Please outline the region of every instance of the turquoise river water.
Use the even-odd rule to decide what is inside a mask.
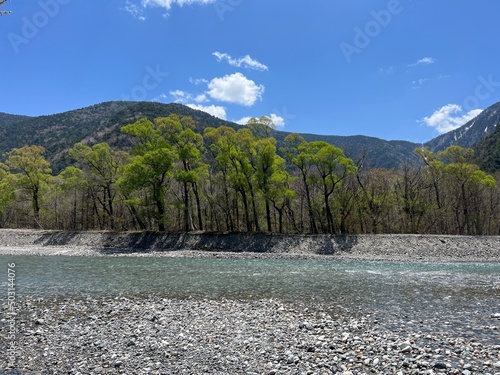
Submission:
[[[417,330],[458,330],[464,334],[492,341],[499,340],[500,330],[494,329],[500,322],[492,316],[500,311],[500,263],[422,263],[366,262],[322,260],[294,260],[190,258],[117,257],[13,256],[0,256],[0,270],[4,275],[1,284],[6,291],[8,263],[15,263],[17,296],[77,298],[84,296],[115,295],[159,295],[171,298],[223,298],[243,300],[264,299],[276,299],[296,305],[326,308],[334,314],[369,315],[388,326]]]

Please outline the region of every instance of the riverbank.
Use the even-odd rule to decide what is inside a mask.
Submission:
[[[500,262],[500,236],[459,236],[437,235],[368,235],[346,236],[314,235],[251,234],[237,233],[167,233],[145,232],[73,232],[57,231],[0,229],[0,255],[56,255],[79,256],[147,256],[193,257],[297,258],[347,259],[354,260],[381,261],[458,262]]]
[[[174,261],[184,263],[186,259],[166,259],[30,257],[16,262],[15,297],[12,307],[15,317],[7,304],[0,306],[0,374],[242,374],[246,375],[325,374],[359,375],[366,374],[428,375],[433,374],[479,374],[500,375],[500,347],[497,340],[500,320],[500,312],[497,308],[498,280],[496,276],[478,279],[455,270],[458,278],[441,269],[461,267],[498,268],[497,264],[468,265],[400,264],[370,263],[370,266],[397,267],[394,273],[404,277],[398,280],[384,279],[374,293],[369,290],[385,273],[362,272],[352,273],[345,270],[347,263],[321,262],[266,262],[270,263],[340,265],[342,273],[331,272],[326,285],[361,282],[359,289],[318,288],[321,293],[335,298],[287,299],[283,292],[265,298],[250,289],[242,296],[233,292],[229,298],[222,292],[203,294],[192,293],[185,281],[199,278],[199,272],[178,271],[187,278],[178,284],[189,291],[177,297],[170,279],[178,280],[179,276],[158,263]],[[497,261],[498,238],[430,236],[360,236],[356,240],[323,236],[214,235],[168,235],[136,233],[74,233],[43,231],[4,231],[0,232],[0,254],[93,256],[98,257],[253,257],[433,261]],[[272,279],[284,273],[241,272],[238,277],[223,267],[224,263],[258,263],[221,260],[211,262],[226,286],[232,279],[244,289],[250,288],[252,280],[263,278],[266,289],[276,290]],[[87,281],[72,261],[84,263],[93,281],[108,286],[118,280],[123,289],[115,292],[86,293],[68,287],[65,293],[57,293],[59,286],[76,277],[79,286]],[[164,293],[149,286],[146,292],[125,287],[125,279],[157,278],[160,274],[167,275],[159,282]],[[53,294],[22,293],[30,282],[52,290]],[[418,278],[406,274],[410,267],[417,267]],[[44,274],[44,280],[27,278],[38,272]],[[450,256],[450,251],[458,251],[465,259]],[[313,273],[320,276],[322,268],[315,267]],[[311,284],[312,277],[296,285]],[[408,293],[408,298],[398,299],[400,293]],[[203,268],[203,275],[209,274],[210,268]],[[336,250],[325,254],[324,248]],[[430,315],[421,308],[432,309]]]
[[[355,317],[330,315],[328,311],[311,310],[305,306],[291,306],[272,300],[247,302],[226,300],[174,300],[151,296],[146,298],[124,297],[71,300],[47,300],[27,299],[19,302],[16,326],[16,357],[11,367],[20,372],[4,372],[14,374],[33,371],[37,373],[100,374],[263,374],[357,374],[380,373],[405,374],[498,374],[500,370],[499,346],[461,337],[444,328],[431,333],[420,333],[418,326],[424,326],[426,322],[415,322],[389,330],[380,325],[376,316]],[[4,354],[8,340],[2,340],[0,346]],[[0,336],[5,336],[6,326],[0,324]],[[491,316],[492,325],[498,321],[498,317]],[[6,369],[5,361],[0,367]]]

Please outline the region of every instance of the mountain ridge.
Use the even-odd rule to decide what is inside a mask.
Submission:
[[[450,146],[456,145],[466,148],[473,148],[479,142],[494,131],[497,124],[500,124],[500,101],[490,106],[483,111],[476,117],[472,119],[462,126],[447,133],[441,135],[423,144],[435,153],[443,150]]]
[[[25,145],[36,144],[45,147],[48,160],[53,164],[53,168],[57,173],[72,162],[67,151],[79,142],[91,145],[96,143],[105,142],[116,148],[129,149],[132,145],[131,138],[119,131],[121,127],[145,117],[151,120],[157,117],[165,117],[171,114],[192,117],[197,125],[197,130],[201,132],[207,127],[228,126],[239,130],[243,125],[220,119],[209,114],[177,103],[138,102],[120,101],[109,101],[90,106],[55,114],[33,117],[0,113],[0,155]],[[420,161],[414,150],[422,145],[404,140],[386,140],[372,136],[360,135],[345,136],[329,135],[318,135],[311,133],[300,133],[308,141],[325,141],[343,149],[346,155],[356,161],[363,158],[365,168],[379,168],[394,169],[403,164],[417,165]],[[462,127],[428,141],[424,145],[436,153],[453,144],[466,145],[462,147],[471,147],[487,135],[486,131],[480,139],[476,129],[491,128],[491,121],[500,121],[500,102],[484,111],[477,117]],[[274,135],[281,147],[285,138],[290,132],[277,130]]]
[[[0,113],[0,127],[7,125],[15,124],[15,123],[32,118],[31,116],[21,115],[12,114],[1,112]]]
[[[476,145],[475,150],[476,152],[474,157],[474,161],[479,165],[481,169],[489,173],[500,171],[500,126],[497,125],[494,131],[490,134],[484,138]]]

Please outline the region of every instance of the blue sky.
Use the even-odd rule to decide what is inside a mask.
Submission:
[[[309,2],[294,0],[125,0],[99,1],[64,0],[9,0],[1,9],[13,12],[0,18],[0,112],[30,115],[52,114],[112,100],[144,100],[168,103],[174,101],[204,110],[227,120],[244,122],[247,117],[270,116],[280,128],[286,131],[341,135],[362,134],[382,138],[424,142],[463,123],[490,105],[500,101],[500,53],[498,38],[498,21],[500,2],[492,0],[473,1],[389,0],[382,1],[334,0]]]

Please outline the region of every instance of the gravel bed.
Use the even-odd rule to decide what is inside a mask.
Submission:
[[[234,233],[166,233],[144,232],[67,232],[61,231],[0,229],[0,255],[37,255],[114,256],[195,257],[253,258],[342,259],[368,261],[454,262],[500,262],[500,236],[399,235],[367,235],[351,236],[256,234]]]
[[[336,261],[341,260],[363,261],[412,262],[455,263],[500,263],[500,257],[496,254],[489,256],[482,256],[475,254],[464,256],[459,256],[451,254],[431,254],[423,256],[412,256],[390,252],[383,253],[375,251],[340,253],[332,255],[314,254],[304,252],[300,253],[246,252],[213,251],[195,250],[147,251],[131,248],[127,249],[121,248],[97,248],[78,246],[34,246],[30,245],[20,246],[0,246],[0,255],[23,256],[66,256],[111,257],[115,256],[122,257],[155,257],[178,258],[213,258],[236,259],[311,259]]]
[[[165,299],[157,296],[135,297],[116,296],[75,299],[41,299],[27,298],[17,302],[16,338],[17,358],[10,370],[4,356],[0,357],[0,374],[270,374],[464,374],[500,374],[500,345],[489,345],[455,336],[454,332],[430,334],[404,329],[393,331],[385,329],[374,316],[355,317],[347,315],[330,316],[328,312],[300,305],[289,305],[276,300],[246,301],[222,300],[179,300]],[[0,351],[6,353],[8,322],[4,318],[0,324]],[[500,316],[491,316],[497,322]]]
[[[426,322],[407,324],[396,314],[379,315],[358,311],[334,312],[328,308],[273,300],[245,301],[227,300],[171,299],[158,296],[82,296],[77,299],[21,297],[16,301],[16,317],[14,327],[4,304],[0,318],[0,374],[296,374],[459,374],[464,375],[481,374],[500,375],[500,342],[483,341],[479,335],[447,330],[446,325],[430,333]],[[0,255],[59,256],[207,257],[228,258],[303,259],[434,262],[500,262],[500,237],[477,237],[400,235],[360,236],[349,240],[320,236],[216,236],[190,235],[185,237],[133,234],[91,233],[73,233],[20,230],[0,230]],[[480,330],[498,331],[500,315],[495,311],[486,327],[471,327]],[[16,356],[14,363],[4,354],[13,347],[10,337],[14,328]],[[125,247],[138,237],[142,238],[140,246]],[[235,252],[223,250],[238,245]],[[163,247],[168,241],[176,246]]]

